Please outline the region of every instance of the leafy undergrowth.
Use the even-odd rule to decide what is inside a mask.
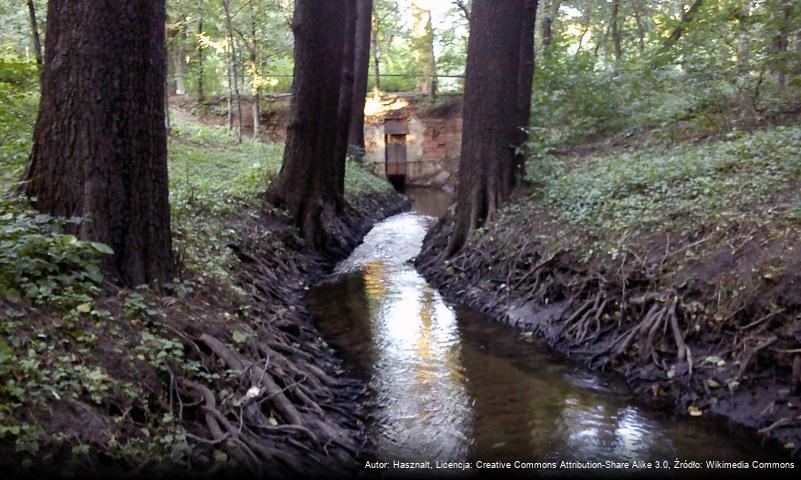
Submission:
[[[19,178],[31,147],[31,132],[38,105],[38,94],[37,81],[38,69],[33,61],[25,61],[17,57],[7,56],[0,52],[0,191],[4,191]]]
[[[263,203],[265,181],[279,169],[282,147],[246,141],[239,145],[225,129],[203,126],[180,116],[174,119],[170,150],[170,184],[175,249],[180,265],[180,277],[158,294],[146,286],[124,290],[105,280],[98,266],[109,250],[105,245],[81,241],[63,231],[63,224],[81,219],[55,219],[30,210],[20,199],[0,199],[0,468],[31,473],[93,471],[166,473],[184,470],[234,469],[253,473],[312,472],[352,463],[358,446],[359,421],[353,414],[358,385],[339,377],[338,364],[316,334],[300,299],[306,285],[322,273],[330,262],[307,249],[284,213]],[[364,224],[402,205],[386,184],[355,165],[349,165],[347,179],[351,201]]]
[[[475,232],[464,251],[441,263],[451,224],[446,218],[429,236],[418,262],[426,276],[448,295],[546,338],[552,345],[597,367],[620,370],[635,388],[654,398],[674,399],[682,412],[696,416],[709,412],[723,414],[781,442],[791,452],[801,448],[801,328],[801,205],[798,190],[801,178],[801,126],[793,125],[734,135],[728,140],[628,149],[583,157],[540,156],[529,169],[535,182],[533,188],[510,203],[495,222]]]

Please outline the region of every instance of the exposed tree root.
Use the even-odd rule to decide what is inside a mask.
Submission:
[[[339,377],[340,369],[328,350],[320,346],[309,315],[302,307],[303,286],[309,279],[322,274],[329,261],[310,251],[292,228],[280,231],[281,225],[275,225],[291,252],[288,256],[258,241],[258,231],[241,235],[243,243],[229,245],[241,261],[239,274],[242,284],[253,300],[249,320],[221,330],[191,325],[173,326],[175,333],[186,342],[193,356],[199,357],[209,372],[230,371],[226,379],[206,380],[179,378],[172,381],[170,408],[187,431],[187,437],[202,447],[221,449],[243,469],[256,476],[310,474],[339,475],[354,469],[363,440],[356,402],[365,388],[357,381]],[[371,205],[369,217],[357,215],[355,210],[333,227],[343,254],[367,228],[370,221],[404,208],[405,204],[395,196],[393,209],[383,209],[388,200],[362,199]],[[234,328],[247,330],[246,341],[231,342]]]
[[[722,413],[782,441],[796,440],[801,445],[801,430],[793,419],[801,398],[801,358],[796,347],[801,339],[801,324],[795,320],[799,303],[791,299],[791,307],[776,308],[756,288],[727,300],[721,296],[726,287],[719,281],[713,288],[691,281],[674,282],[669,269],[681,266],[681,256],[691,249],[714,247],[715,233],[682,240],[665,236],[660,244],[638,252],[624,248],[615,257],[593,262],[579,261],[570,249],[549,246],[531,213],[506,216],[471,237],[465,248],[449,258],[443,258],[452,228],[447,218],[441,219],[427,237],[416,264],[425,277],[451,299],[538,334],[551,345],[569,355],[584,359],[591,367],[621,371],[635,388],[658,397],[672,397],[683,411],[705,409]],[[761,382],[781,391],[782,401],[762,414],[752,406],[745,407],[747,388],[754,388]],[[753,228],[745,236],[735,253],[753,238]]]

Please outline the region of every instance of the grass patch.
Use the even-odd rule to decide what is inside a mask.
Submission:
[[[531,165],[532,180],[537,181],[542,199],[552,213],[562,220],[585,229],[598,236],[623,233],[629,234],[656,229],[688,233],[704,222],[737,223],[762,218],[797,219],[798,203],[792,199],[782,199],[801,179],[801,126],[796,125],[787,127],[779,126],[738,136],[733,133],[730,140],[697,144],[688,143],[670,147],[661,146],[632,151],[619,151],[581,159],[573,157],[538,159],[541,163]]]

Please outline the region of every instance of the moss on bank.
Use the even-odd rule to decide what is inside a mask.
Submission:
[[[322,258],[306,247],[285,214],[263,202],[265,182],[280,166],[281,147],[249,141],[238,144],[228,132],[174,114],[170,154],[170,180],[174,244],[181,275],[160,294],[147,287],[122,289],[105,280],[96,265],[108,248],[61,233],[62,220],[32,212],[23,201],[5,198],[0,206],[0,346],[0,467],[4,470],[41,474],[47,471],[172,474],[178,471],[237,470],[257,474],[268,468],[271,473],[327,472],[351,468],[360,446],[360,420],[355,416],[360,385],[341,377],[337,361],[319,338],[300,299],[307,285],[322,274],[334,259]],[[352,164],[346,174],[354,235],[360,235],[371,222],[403,207],[405,202],[383,182]]]
[[[441,258],[452,225],[445,218],[429,236],[417,263],[429,280],[450,297],[545,337],[554,347],[595,367],[619,370],[635,388],[652,398],[674,400],[681,412],[690,415],[721,414],[775,439],[792,452],[801,447],[801,390],[801,258],[798,184],[801,179],[801,127],[794,125],[731,135],[729,139],[642,148],[620,148],[593,155],[540,156],[528,167],[535,185],[508,205],[498,220],[474,233],[464,251],[445,261]]]

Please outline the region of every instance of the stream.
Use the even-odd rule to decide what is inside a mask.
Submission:
[[[377,223],[350,257],[339,264],[330,280],[312,289],[306,299],[325,340],[341,354],[346,370],[370,383],[367,404],[368,458],[377,460],[468,461],[520,460],[529,461],[655,461],[694,460],[748,461],[776,458],[776,454],[759,445],[753,437],[708,418],[684,418],[642,404],[617,377],[594,372],[549,350],[543,343],[464,306],[448,304],[408,261],[418,254],[427,229],[447,207],[451,198],[444,192],[431,189],[412,189],[406,193],[413,199],[414,209]]]

